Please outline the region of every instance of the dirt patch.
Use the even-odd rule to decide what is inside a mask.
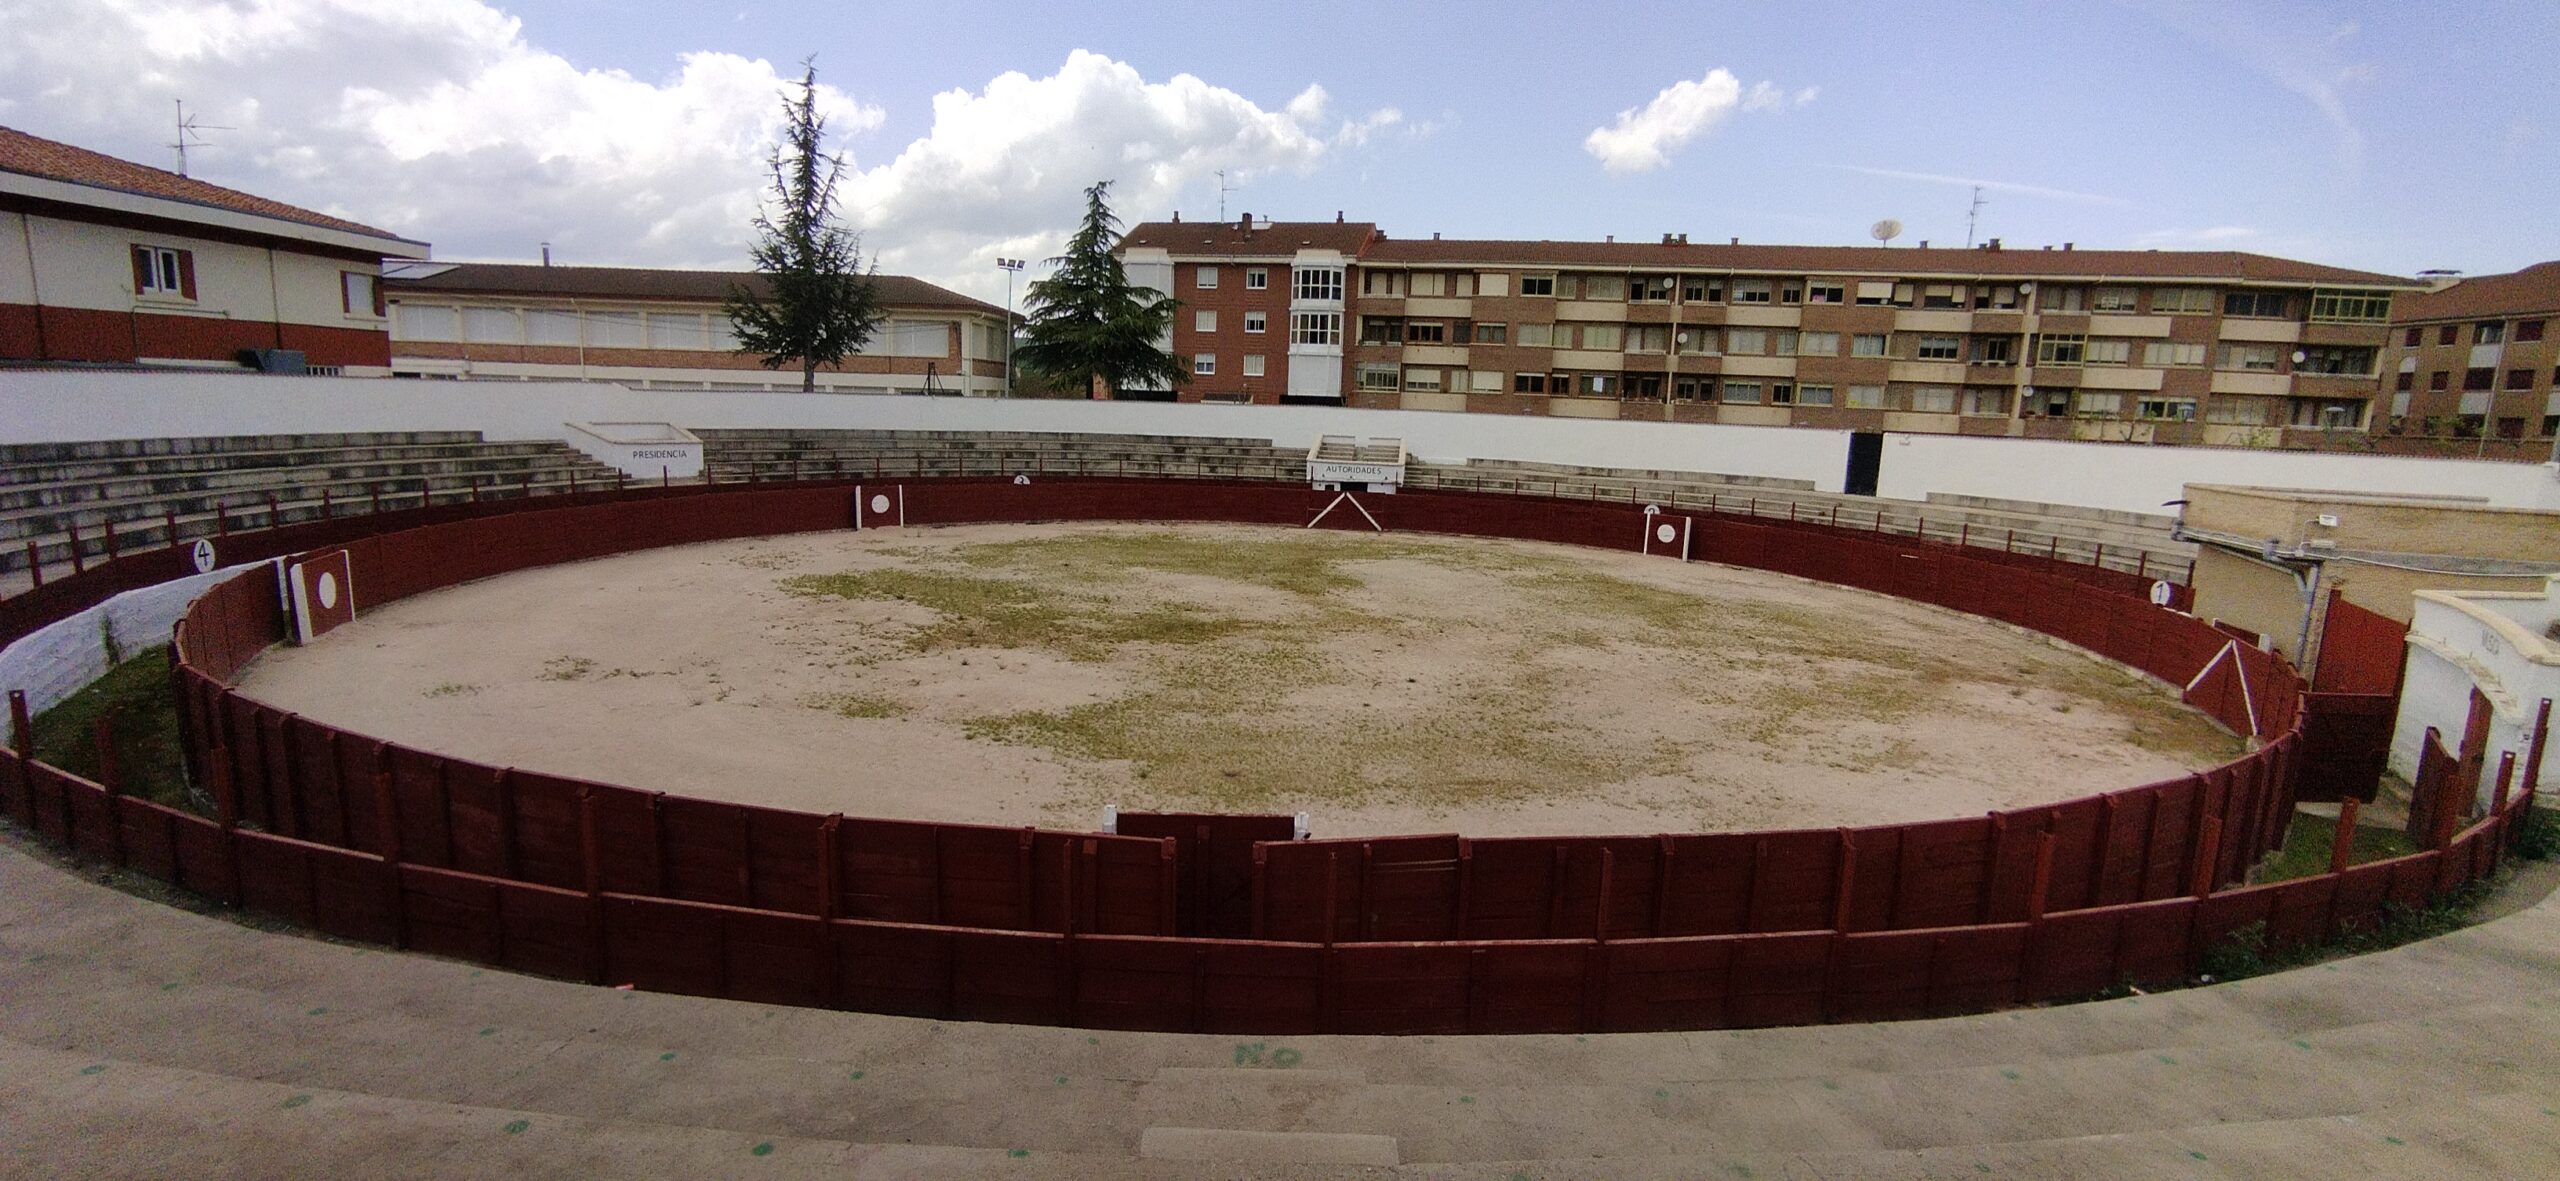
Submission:
[[[1680,831],[1877,823],[1962,815],[2148,782],[2236,756],[2241,745],[2153,682],[2039,637],[1916,603],[1745,570],[1533,543],[1217,526],[983,526],[798,536],[674,548],[533,571],[420,596],[363,616],[316,647],[272,652],[248,672],[250,694],[331,723],[469,758],[692,795],[855,814],[1090,827],[1106,802],[1133,808],[1311,811],[1322,835],[1454,830],[1477,834]]]

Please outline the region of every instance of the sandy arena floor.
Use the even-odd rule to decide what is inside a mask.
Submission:
[[[278,649],[253,664],[243,685],[252,696],[350,729],[483,761],[685,794],[848,814],[1091,828],[1106,801],[1134,808],[1311,811],[1319,836],[1445,831],[1492,835],[1818,827],[1956,816],[2143,783],[2234,757],[2241,745],[2155,683],[2029,634],[1922,605],[1745,570],[1533,543],[1238,527],[980,526],[797,536],[674,548],[515,574],[393,603],[307,649]]]

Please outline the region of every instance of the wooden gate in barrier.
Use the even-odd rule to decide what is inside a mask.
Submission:
[[[1253,851],[1256,842],[1292,840],[1296,834],[1295,817],[1284,815],[1122,812],[1118,815],[1117,833],[1126,836],[1175,840],[1179,898],[1176,920],[1178,935],[1192,937],[1253,938]]]

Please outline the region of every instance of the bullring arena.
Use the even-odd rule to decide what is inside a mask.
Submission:
[[[220,537],[222,564],[286,557],[219,581],[184,613],[173,680],[190,775],[214,800],[210,816],[137,798],[12,754],[0,807],[48,845],[335,941],[235,927],[115,895],[7,852],[8,1105],[27,1167],[62,1174],[229,1160],[250,1137],[319,1171],[391,1172],[358,1142],[465,1174],[708,1173],[1557,1176],[2527,1175],[2549,1170],[2552,1032],[2551,911],[2542,904],[2427,944],[2219,987],[2167,993],[2236,931],[2259,929],[2272,949],[2314,943],[2492,872],[2531,797],[2507,799],[2437,849],[2264,886],[2248,870],[2281,843],[2307,761],[2302,680],[2282,661],[2144,596],[2149,580],[2094,566],[1798,521],[1452,492],[1357,498],[1270,483],[919,479],[605,492],[385,510]],[[186,571],[179,545],[120,556],[13,601],[12,631]]]

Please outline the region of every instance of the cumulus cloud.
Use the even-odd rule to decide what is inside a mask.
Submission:
[[[779,96],[798,69],[724,53],[687,53],[662,77],[583,67],[526,39],[519,20],[480,0],[0,0],[0,124],[167,167],[173,98],[218,130],[191,160],[196,176],[434,241],[439,256],[527,258],[546,240],[564,262],[643,265],[743,266],[750,221],[766,179],[764,158],[780,127]],[[864,136],[884,123],[882,108],[822,83],[819,99],[836,147],[853,161],[844,207],[885,270],[919,275],[979,293],[1001,292],[994,257],[1053,255],[1081,208],[1079,190],[1096,179],[1116,178],[1115,205],[1134,212],[1170,208],[1174,193],[1221,168],[1238,180],[1277,170],[1303,173],[1401,123],[1394,109],[1339,115],[1321,86],[1310,86],[1274,110],[1187,74],[1152,83],[1125,64],[1079,50],[1045,78],[1016,73],[932,98],[932,127],[914,143],[875,152]],[[821,79],[850,77],[820,56]]]
[[[1667,164],[1673,151],[1717,127],[1737,109],[1748,112],[1773,112],[1803,106],[1818,96],[1818,88],[1809,87],[1790,93],[1767,81],[1756,82],[1746,91],[1729,71],[1719,66],[1700,79],[1681,81],[1661,91],[1644,108],[1622,110],[1613,125],[1594,129],[1584,140],[1584,149],[1599,160],[1607,171],[1621,173],[1647,171]]]

